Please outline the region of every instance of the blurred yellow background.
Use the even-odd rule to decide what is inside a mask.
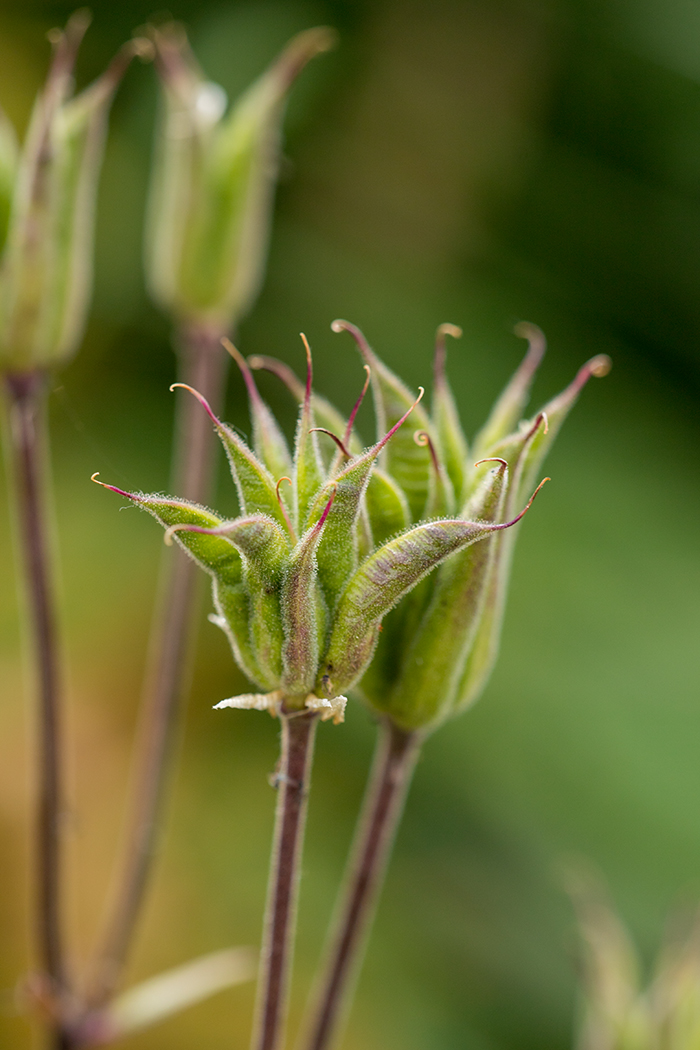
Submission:
[[[337,315],[360,324],[379,353],[413,385],[430,383],[433,330],[443,320],[463,325],[465,336],[450,348],[449,369],[466,428],[472,434],[524,350],[509,330],[523,317],[544,327],[551,347],[534,390],[537,404],[566,384],[582,360],[604,350],[615,358],[611,377],[586,389],[546,466],[553,478],[521,532],[499,666],[480,704],[429,741],[414,783],[344,1048],[362,1050],[558,1050],[570,1045],[575,1005],[575,924],[557,872],[563,855],[586,855],[602,869],[647,958],[651,959],[669,909],[700,898],[699,477],[700,283],[700,8],[683,0],[339,0],[224,3],[172,0],[206,72],[235,96],[296,30],[324,22],[340,29],[341,47],[310,66],[293,92],[266,289],[238,337],[244,353],[271,353],[302,369],[301,329],[314,347],[317,387],[348,411],[364,378],[356,352],[328,326]],[[162,532],[155,523],[88,482],[92,471],[118,486],[167,491],[174,366],[167,323],[149,304],[143,289],[141,238],[156,96],[154,70],[132,67],[114,107],[99,204],[95,300],[82,352],[58,378],[51,398],[63,623],[69,654],[71,952],[77,969],[93,946],[116,850]],[[154,884],[129,975],[136,980],[211,949],[259,942],[274,798],[266,778],[276,759],[277,725],[260,713],[212,712],[213,703],[244,688],[221,633],[203,620],[181,754]],[[0,535],[0,1045],[17,1050],[33,1045],[27,1021],[16,1014],[12,987],[29,965],[28,809],[31,796],[31,694],[22,642],[5,498]],[[369,715],[353,704],[344,727],[320,727],[304,868],[293,1016],[297,1020],[331,908],[372,746]],[[21,129],[48,62],[47,30],[71,13],[65,3],[4,0],[0,4],[0,102]],[[248,1042],[253,986],[235,989],[122,1044],[135,1050],[243,1049]],[[124,39],[155,12],[144,0],[98,0],[78,66],[80,84],[95,76]],[[261,377],[262,390],[291,432],[294,407],[272,377]],[[247,432],[243,383],[232,373],[226,417]],[[233,489],[222,463],[217,507],[233,510]],[[372,410],[364,408],[360,426],[369,442]]]

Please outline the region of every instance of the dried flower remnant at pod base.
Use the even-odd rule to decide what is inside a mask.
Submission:
[[[175,540],[212,577],[216,624],[227,633],[237,664],[259,691],[226,700],[216,705],[270,710],[272,714],[309,710],[342,722],[345,698],[342,694],[358,681],[371,659],[382,617],[447,557],[514,525],[527,508],[507,521],[446,517],[393,531],[393,537],[376,544],[371,531],[372,514],[367,511],[377,458],[405,432],[408,417],[419,413],[423,390],[407,403],[374,445],[361,451],[351,422],[343,423],[343,437],[316,423],[336,424],[342,419],[312,392],[312,357],[306,343],[307,373],[293,451],[259,393],[249,367],[232,344],[224,340],[243,372],[249,394],[254,438],[251,450],[233,429],[218,419],[200,394],[191,389],[209,415],[226,453],[237,492],[241,515],[233,520],[223,519],[205,507],[158,495],[126,492],[106,485],[153,515],[166,529],[166,541]],[[319,431],[334,438],[338,448],[321,448]]]

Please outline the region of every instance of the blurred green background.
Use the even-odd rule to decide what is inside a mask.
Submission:
[[[700,694],[698,687],[700,284],[700,6],[688,0],[287,0],[251,3],[172,0],[205,69],[233,95],[258,74],[292,32],[322,22],[338,27],[342,46],[306,70],[291,103],[267,284],[239,339],[245,353],[272,353],[301,368],[300,329],[312,340],[318,387],[348,410],[364,375],[349,339],[329,332],[336,315],[360,323],[377,349],[413,386],[429,381],[433,332],[443,320],[463,325],[465,337],[450,349],[450,372],[466,426],[473,433],[524,349],[509,331],[523,317],[545,328],[551,345],[534,392],[538,404],[566,383],[584,359],[605,350],[616,360],[612,376],[587,388],[546,466],[553,479],[522,529],[498,669],[478,707],[433,737],[418,768],[344,1050],[556,1050],[572,1045],[577,937],[558,871],[563,857],[582,854],[600,866],[647,959],[652,959],[668,910],[700,897]],[[95,301],[83,350],[59,378],[52,396],[64,628],[69,648],[71,809],[69,814],[72,952],[78,967],[94,942],[118,837],[161,535],[155,523],[88,483],[93,470],[117,485],[167,490],[174,367],[167,326],[142,291],[141,234],[156,96],[153,68],[133,67],[115,103],[99,203]],[[212,703],[243,688],[221,633],[203,620],[179,768],[155,880],[130,973],[134,980],[208,950],[259,939],[274,797],[265,778],[276,759],[276,724],[261,715],[211,711]],[[28,815],[32,716],[4,500],[0,568],[0,1008],[0,1046],[32,1046],[29,1028],[13,1007],[12,987],[28,964]],[[326,924],[372,747],[373,727],[364,710],[354,705],[344,728],[320,728],[305,863],[293,1020],[297,1020]],[[70,4],[5,0],[0,5],[0,101],[21,129],[49,58],[45,32],[70,14]],[[246,1048],[253,987],[228,992],[124,1044],[125,1048]],[[78,65],[81,84],[97,74],[130,31],[158,12],[144,0],[98,0]],[[293,406],[271,377],[260,379],[265,394],[292,430]],[[240,377],[232,374],[227,418],[248,430]],[[234,507],[222,465],[218,506]]]

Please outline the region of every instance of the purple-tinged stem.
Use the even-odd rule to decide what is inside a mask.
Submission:
[[[314,711],[281,715],[282,735],[280,763],[275,780],[278,791],[274,834],[251,1050],[279,1050],[283,1045],[296,918],[298,891],[314,740],[318,716]]]
[[[42,371],[6,376],[6,386],[10,407],[10,438],[20,543],[23,556],[27,598],[31,622],[39,692],[38,744],[38,793],[36,853],[37,874],[36,931],[40,963],[50,985],[50,994],[58,1004],[67,992],[61,917],[62,889],[61,824],[63,801],[61,726],[61,677],[51,563],[46,492],[48,443],[46,428],[46,404],[47,376]],[[68,1045],[63,1034],[57,1030],[52,1033],[50,1044],[58,1050]]]
[[[306,1050],[327,1050],[338,1037],[340,1028],[349,1012],[353,993],[396,833],[423,738],[419,733],[403,731],[388,720],[380,724],[374,760],[333,922],[325,957],[311,1002],[311,1007],[299,1046]]]
[[[119,982],[140,914],[157,843],[157,838],[178,724],[180,702],[187,686],[198,579],[196,566],[178,547],[164,550],[157,601],[151,633],[149,660],[133,765],[131,806],[114,900],[108,918],[89,998],[93,1010],[107,1002]],[[177,495],[197,503],[208,503],[213,480],[215,445],[211,422],[195,400],[181,392],[178,396],[173,458],[172,483]],[[194,324],[181,328],[178,341],[180,380],[198,390],[218,413],[222,406],[228,357],[221,347],[222,330]]]

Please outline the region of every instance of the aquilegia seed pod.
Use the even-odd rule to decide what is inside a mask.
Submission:
[[[406,402],[374,446],[352,453],[354,412],[341,437],[315,423],[338,423],[338,415],[313,396],[311,355],[307,345],[307,371],[293,453],[259,394],[248,365],[228,341],[223,340],[241,368],[248,387],[253,420],[254,450],[215,416],[203,397],[191,389],[209,415],[226,452],[238,494],[240,517],[227,521],[201,506],[161,496],[127,492],[107,486],[149,512],[167,529],[166,538],[177,541],[212,577],[216,622],[227,633],[238,665],[261,692],[227,700],[220,705],[290,710],[317,709],[322,716],[342,720],[346,691],[358,681],[371,661],[384,615],[448,557],[514,525],[528,507],[510,520],[446,518],[406,527],[375,548],[365,507],[365,496],[372,483],[377,457],[402,437],[406,450],[421,449],[405,440],[406,420],[420,411],[421,394]],[[321,452],[319,428],[334,437],[340,453]]]
[[[94,209],[109,109],[116,89],[133,55],[147,51],[149,44],[135,39],[124,46],[101,77],[76,97],[71,97],[73,70],[77,51],[90,19],[81,11],[70,19],[64,31],[53,33],[54,55],[45,86],[36,101],[23,150],[19,153],[9,121],[0,115],[0,247],[3,251],[0,272],[0,369],[15,373],[47,368],[62,363],[76,351],[82,336],[91,294]]]
[[[152,296],[163,309],[183,322],[209,323],[224,332],[237,324],[256,297],[262,280],[267,248],[273,193],[279,165],[281,129],[287,92],[309,59],[334,45],[334,32],[321,26],[295,36],[276,60],[227,113],[227,97],[222,87],[207,80],[196,62],[181,26],[170,24],[153,31],[157,67],[163,87],[162,111],[151,186],[146,239],[146,270]]]
[[[462,545],[424,581],[417,581],[386,617],[371,666],[366,655],[374,649],[374,638],[358,642],[364,628],[351,619],[365,606],[352,585],[343,596],[341,626],[334,629],[327,658],[331,680],[339,679],[334,665],[356,652],[353,681],[363,674],[358,690],[369,705],[405,730],[429,730],[475,701],[484,686],[495,661],[517,529],[498,530],[496,522],[517,522],[516,512],[531,491],[541,464],[565,418],[589,376],[606,374],[611,364],[604,354],[589,361],[566,390],[547,404],[532,420],[520,422],[534,374],[545,350],[544,337],[536,327],[522,324],[517,330],[530,344],[526,357],[494,407],[470,455],[445,373],[445,335],[462,335],[453,325],[442,325],[437,334],[432,414],[418,406],[411,417],[420,430],[405,425],[385,449],[366,489],[367,529],[385,545],[369,557],[359,576],[382,590],[391,588],[383,574],[386,565],[395,580],[404,557],[415,567],[430,543],[432,528],[440,544],[447,544],[447,535],[478,521],[485,530],[480,543]],[[351,333],[370,372],[379,431],[393,427],[414,400],[412,393],[377,357],[358,328],[343,321],[335,321],[332,329]],[[299,383],[283,365],[268,358],[256,358],[251,364],[275,371],[299,397]],[[421,551],[408,547],[414,533],[423,547]],[[341,456],[348,459],[352,451],[341,446]],[[325,401],[318,408],[330,419]],[[433,524],[410,525],[428,519]]]

